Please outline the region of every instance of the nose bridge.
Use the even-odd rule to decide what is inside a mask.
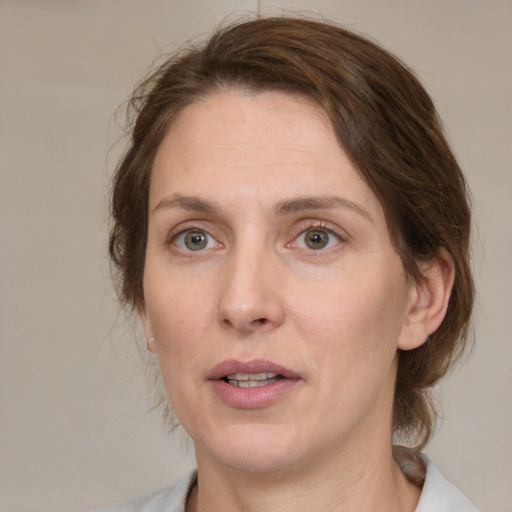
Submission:
[[[283,308],[280,302],[279,283],[279,258],[268,248],[265,240],[261,240],[254,236],[248,235],[238,240],[234,245],[225,263],[219,299],[219,319],[223,326],[237,329],[241,331],[269,330],[279,325],[283,319]]]

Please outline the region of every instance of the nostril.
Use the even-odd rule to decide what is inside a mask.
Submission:
[[[246,323],[242,321],[243,322],[234,322],[228,318],[224,318],[220,321],[225,328],[241,328],[242,330],[247,329],[251,330],[257,328],[265,326],[269,323],[268,319],[264,317],[251,320]]]
[[[242,319],[234,320],[228,317],[221,318],[221,323],[224,328],[233,328],[250,331],[257,330],[261,328],[265,328],[271,323],[269,319],[265,317],[256,318],[252,320],[249,319],[247,320]]]

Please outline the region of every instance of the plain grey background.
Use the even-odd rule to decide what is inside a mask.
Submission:
[[[207,33],[228,14],[241,15],[260,10],[267,13],[285,9],[313,11],[373,37],[402,58],[416,71],[435,100],[473,192],[476,230],[474,256],[479,297],[475,318],[476,346],[471,361],[437,390],[446,416],[433,443],[426,450],[450,480],[462,487],[485,512],[512,510],[512,403],[512,345],[511,334],[512,282],[511,178],[512,4],[509,0],[331,0],[261,1],[251,0],[0,0],[1,104],[0,191],[0,512],[79,512],[110,504],[169,485],[194,464],[191,450],[180,450],[180,435],[166,436],[156,414],[147,412],[149,404],[142,363],[137,348],[138,330],[119,313],[111,286],[106,251],[108,221],[106,194],[108,178],[124,145],[116,143],[122,133],[113,115],[155,58],[193,36]]]

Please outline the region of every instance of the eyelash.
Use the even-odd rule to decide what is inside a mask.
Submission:
[[[195,252],[191,250],[187,251],[178,247],[177,246],[177,242],[180,237],[184,236],[188,233],[199,232],[204,233],[218,244],[217,240],[212,236],[204,226],[196,225],[190,225],[185,228],[178,231],[172,231],[167,238],[165,245],[168,246],[174,246],[179,251],[183,253],[189,252],[190,253]]]
[[[297,240],[301,235],[305,235],[309,231],[323,231],[337,239],[336,245],[338,245],[344,241],[344,237],[337,231],[329,227],[324,222],[319,222],[309,221],[307,225],[303,225],[298,227],[292,239],[292,241],[285,244],[286,247],[291,248],[297,247],[300,249],[308,250],[309,249],[299,247],[295,244]],[[168,246],[173,246],[181,253],[192,253],[196,251],[183,249],[177,246],[177,240],[188,233],[199,232],[204,233],[214,241],[216,245],[221,247],[224,245],[217,241],[204,226],[198,224],[188,226],[184,229],[181,229],[177,232],[174,231],[170,233],[165,243]],[[311,248],[307,251],[317,255],[333,247],[328,247],[327,249],[323,248],[315,249]],[[200,248],[197,252],[200,252],[205,249]]]
[[[326,225],[325,223],[321,222],[309,221],[307,225],[300,226],[297,230],[297,234],[293,237],[292,241],[286,244],[287,247],[296,247],[296,242],[301,235],[305,235],[309,231],[321,231],[326,232],[330,236],[334,236],[337,240],[336,246],[343,242],[345,238],[340,233]],[[329,247],[327,248],[319,248],[317,249],[309,248],[309,252],[318,256],[323,252],[334,247]]]

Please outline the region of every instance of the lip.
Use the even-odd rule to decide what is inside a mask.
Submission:
[[[267,360],[253,360],[245,362],[234,360],[226,360],[215,366],[208,376],[208,380],[216,394],[227,406],[243,409],[252,409],[270,406],[292,390],[302,379],[300,375],[282,366]],[[245,388],[232,386],[223,380],[228,376],[237,373],[274,373],[280,376],[278,380],[264,386]]]

